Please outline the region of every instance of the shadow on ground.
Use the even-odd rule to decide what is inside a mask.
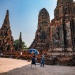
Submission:
[[[31,65],[27,65],[19,68],[16,68],[12,70],[7,71],[9,72],[0,73],[0,75],[42,75],[42,74],[45,75],[40,71],[39,70],[39,69],[33,65],[31,68]],[[40,74],[38,74],[38,73],[39,73]]]

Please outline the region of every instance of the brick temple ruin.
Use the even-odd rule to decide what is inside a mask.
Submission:
[[[7,10],[6,13],[6,15],[3,23],[1,28],[0,29],[0,52],[11,51],[15,50],[14,49],[14,40],[12,36],[12,33],[10,27],[9,14],[9,10]]]
[[[38,18],[38,28],[36,32],[35,38],[33,42],[34,43],[32,43],[30,48],[35,48],[41,52],[43,51],[41,50],[46,50],[47,49],[48,50],[49,49],[50,37],[50,19],[48,11],[44,8],[40,11]]]
[[[51,23],[50,21],[50,17],[48,11],[44,8],[40,10],[38,17],[38,25],[35,35],[35,37],[32,43],[29,48],[35,48],[39,51],[38,60],[39,60],[40,55],[44,53],[45,55],[46,53],[46,64],[56,64],[71,65],[75,65],[75,2],[72,1],[74,0],[57,0],[57,4],[55,9],[54,12],[54,19],[51,20]],[[18,52],[14,50],[14,40],[12,36],[12,33],[10,27],[9,15],[9,11],[7,10],[5,18],[1,28],[0,29],[0,52],[6,52],[5,56],[5,58],[7,54],[7,57],[10,57],[12,54],[14,58],[18,58],[20,54],[20,52],[22,48],[22,39],[21,34],[20,32],[19,43],[18,48]],[[26,58],[27,60],[30,56],[30,59],[32,55],[28,53],[28,51],[24,52],[23,53],[22,58]]]
[[[22,51],[22,33],[20,31],[19,42],[18,47],[18,51]]]
[[[48,11],[44,8],[41,10],[40,11],[38,17],[38,28],[37,28],[34,40],[31,45],[30,48],[36,48],[40,53],[44,53],[50,56],[51,57],[55,58],[56,57],[59,61],[63,61],[67,60],[65,61],[72,59],[75,54],[75,2],[72,1],[74,0],[57,0],[57,4],[55,9],[54,12],[54,19],[51,20],[51,23],[50,21],[50,17]]]

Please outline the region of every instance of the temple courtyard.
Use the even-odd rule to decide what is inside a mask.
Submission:
[[[45,67],[39,67],[41,66],[37,63],[36,67],[33,65],[31,69],[31,62],[29,62],[25,60],[16,59],[8,58],[0,58],[0,75],[75,75],[75,67],[68,66],[64,66],[52,65],[45,65]]]

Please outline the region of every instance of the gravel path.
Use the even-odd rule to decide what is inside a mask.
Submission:
[[[8,58],[0,58],[0,75],[75,75],[75,67],[61,66],[55,66],[49,65],[45,65],[45,67],[39,67],[41,66],[37,64],[35,68],[34,64],[31,69],[31,67],[30,62],[29,62],[25,60],[12,59]]]

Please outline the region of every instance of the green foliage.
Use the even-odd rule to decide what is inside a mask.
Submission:
[[[20,39],[18,39],[14,41],[14,45],[16,52],[18,50],[19,40]],[[28,50],[27,46],[26,46],[24,41],[22,41],[22,49],[24,50]]]

